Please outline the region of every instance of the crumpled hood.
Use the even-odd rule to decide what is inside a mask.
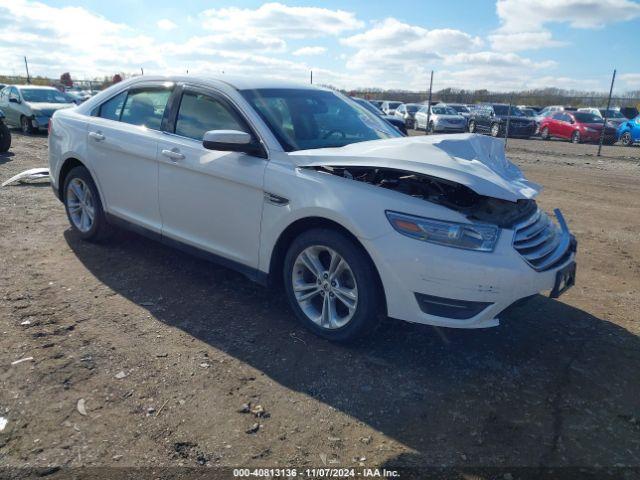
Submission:
[[[416,136],[354,143],[343,147],[295,151],[288,154],[298,167],[324,166],[389,168],[426,175],[462,184],[481,195],[512,201],[534,198],[541,190],[541,186],[525,179],[520,169],[504,156],[504,140],[475,134]]]

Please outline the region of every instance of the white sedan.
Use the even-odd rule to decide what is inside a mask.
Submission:
[[[56,112],[50,125],[49,148],[50,175],[55,194],[63,201],[73,231],[88,242],[106,238],[113,225],[123,226],[236,269],[258,283],[281,283],[294,313],[310,330],[331,340],[346,341],[371,331],[383,315],[424,324],[464,328],[495,327],[502,312],[514,302],[548,289],[555,298],[574,283],[576,243],[558,210],[556,223],[537,207],[534,198],[540,188],[525,179],[518,168],[505,159],[502,140],[473,135],[405,137],[388,124],[343,95],[327,89],[271,81],[185,77],[142,77],[120,82],[77,107]]]

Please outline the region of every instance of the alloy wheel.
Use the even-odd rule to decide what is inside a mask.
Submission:
[[[75,227],[83,233],[90,231],[93,225],[95,218],[95,206],[93,196],[87,184],[81,178],[73,178],[68,186],[65,198],[70,217]]]
[[[541,130],[540,135],[543,140],[547,140],[549,138],[549,134],[548,129],[549,128],[545,127]]]
[[[468,128],[470,133],[475,133],[476,127],[475,122],[471,121],[469,124]]]
[[[21,129],[23,134],[27,134],[31,133],[31,129],[30,120],[26,117],[23,116],[21,119]]]
[[[326,246],[314,245],[306,248],[298,255],[294,263],[291,280],[296,301],[303,312],[309,319],[322,328],[332,330],[344,327],[354,317],[358,304],[358,290],[355,276],[351,268],[344,258],[334,250]]]
[[[573,132],[571,139],[574,144],[576,144],[580,143],[580,134],[578,131],[574,131],[576,132]]]
[[[631,133],[627,132],[622,135],[621,140],[622,144],[626,146],[631,146],[633,142],[632,141]]]
[[[494,124],[491,128],[491,132],[493,137],[498,137],[500,133],[500,128],[498,124]]]

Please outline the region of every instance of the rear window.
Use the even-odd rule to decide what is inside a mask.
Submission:
[[[573,114],[577,122],[584,123],[602,123],[603,119],[600,117],[594,114],[585,112],[577,112]]]
[[[126,98],[127,93],[126,91],[117,95],[106,102],[100,107],[98,116],[110,120],[119,121],[122,110],[123,105]]]
[[[159,130],[167,103],[172,90],[166,89],[157,89],[130,90],[125,102],[120,119],[122,122],[140,126],[144,126],[150,129]]]

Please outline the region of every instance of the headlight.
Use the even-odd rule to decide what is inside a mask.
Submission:
[[[451,247],[487,252],[493,251],[499,236],[499,228],[492,225],[481,225],[450,222],[387,211],[386,216],[395,230],[402,234],[415,239]]]

